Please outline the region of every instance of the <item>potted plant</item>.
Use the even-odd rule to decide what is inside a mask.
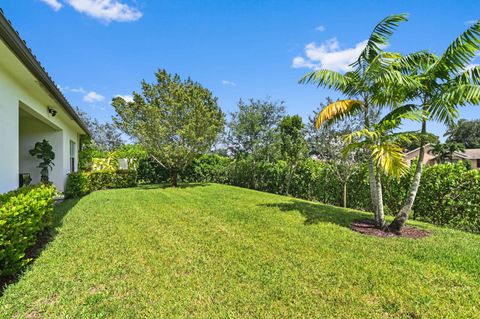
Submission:
[[[41,172],[41,182],[45,183],[49,183],[49,169],[51,170],[54,165],[53,161],[55,158],[55,153],[53,152],[53,148],[48,141],[44,139],[42,142],[37,142],[33,149],[29,150],[30,155],[34,156],[42,161],[40,163],[37,167],[41,169],[40,174]]]

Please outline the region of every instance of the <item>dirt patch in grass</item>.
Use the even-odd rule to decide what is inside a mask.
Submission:
[[[432,234],[425,230],[410,226],[404,226],[400,234],[383,230],[376,228],[374,220],[366,219],[352,222],[350,228],[354,231],[367,235],[379,237],[399,237],[412,238],[414,239],[423,238],[428,236]]]

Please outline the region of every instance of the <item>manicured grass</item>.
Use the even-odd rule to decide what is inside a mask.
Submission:
[[[433,231],[433,236],[417,240],[401,238],[375,238],[352,232],[348,227],[350,221],[370,215],[357,212],[229,186],[192,184],[180,188],[144,187],[96,192],[78,201],[67,202],[58,207],[59,225],[56,237],[17,283],[8,287],[0,300],[1,318],[174,318],[179,317],[228,318],[478,318],[480,311],[480,236],[421,224],[416,224]]]

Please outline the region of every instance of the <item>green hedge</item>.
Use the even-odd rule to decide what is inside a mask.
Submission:
[[[65,196],[69,198],[81,197],[93,191],[105,189],[134,187],[137,186],[137,172],[133,170],[119,170],[117,171],[105,171],[79,172],[71,173],[68,175],[66,187]]]
[[[53,185],[43,185],[23,187],[15,191],[0,195],[0,278],[4,278],[17,272],[30,261],[25,256],[26,251],[35,244],[38,234],[51,224],[53,213],[55,190]]]

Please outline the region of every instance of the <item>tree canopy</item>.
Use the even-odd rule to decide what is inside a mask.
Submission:
[[[480,119],[470,120],[460,119],[457,123],[449,127],[445,135],[447,138],[447,142],[458,143],[463,144],[465,148],[480,148]]]
[[[218,105],[217,100],[209,90],[189,78],[182,80],[178,74],[170,74],[165,70],[158,70],[155,75],[157,83],[148,83],[144,80],[141,84],[142,88],[142,93],[133,92],[133,102],[127,102],[121,97],[114,98],[112,104],[118,115],[113,119],[117,126],[143,146],[159,163],[170,171],[173,186],[177,186],[178,176],[186,167],[190,163],[197,157],[210,150],[224,127],[224,115]]]

